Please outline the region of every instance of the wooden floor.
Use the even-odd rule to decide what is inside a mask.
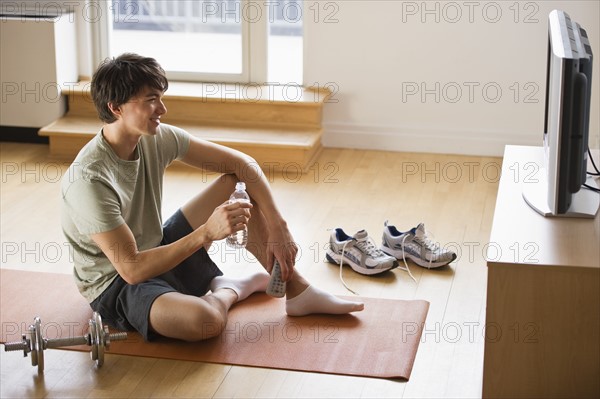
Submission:
[[[398,270],[376,277],[361,276],[345,268],[345,281],[362,296],[404,299],[425,299],[431,305],[410,381],[398,381],[113,355],[107,354],[103,368],[96,369],[86,353],[57,350],[46,350],[46,372],[40,377],[28,359],[15,352],[0,352],[0,397],[286,397],[400,398],[429,397],[481,397],[487,271],[483,254],[488,243],[498,184],[501,159],[495,158],[353,150],[325,149],[309,172],[301,175],[299,166],[291,163],[282,171],[269,174],[274,193],[301,249],[297,269],[316,285],[336,294],[349,295],[338,279],[338,268],[324,261],[330,228],[340,227],[351,234],[364,227],[379,245],[385,219],[404,231],[423,221],[436,239],[457,251],[459,258],[451,266],[435,270],[427,270],[409,263],[417,282],[413,282],[406,272]],[[69,165],[49,158],[47,145],[1,143],[1,268],[71,273],[69,251],[59,225],[60,179]],[[178,167],[168,170],[165,182],[163,212],[168,216],[216,176]],[[214,259],[226,273],[240,273],[258,266],[252,258],[221,251],[218,242],[212,252]],[[34,287],[23,287],[23,296]]]

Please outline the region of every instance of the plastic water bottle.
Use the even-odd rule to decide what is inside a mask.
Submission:
[[[246,246],[248,238],[248,233],[247,227],[242,230],[235,232],[227,237],[226,241],[228,245],[234,248],[243,248]],[[242,202],[250,202],[249,196],[245,190],[246,186],[244,182],[237,182],[236,185],[235,191],[232,193],[229,199],[229,203]]]

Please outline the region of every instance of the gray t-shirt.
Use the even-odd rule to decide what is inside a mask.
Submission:
[[[78,287],[82,295],[90,302],[97,298],[110,284],[117,275],[117,271],[105,255],[90,237],[91,235],[112,230],[126,223],[133,233],[139,250],[146,250],[158,246],[162,238],[162,225],[161,208],[163,177],[165,168],[174,160],[183,157],[188,150],[190,139],[188,133],[181,129],[161,123],[156,136],[142,136],[136,148],[136,159],[131,161],[119,159],[105,139],[101,131],[82,149],[63,177],[61,182],[62,198],[62,209],[61,220],[63,232],[73,249],[74,275]],[[119,247],[110,249],[114,251],[120,251]]]

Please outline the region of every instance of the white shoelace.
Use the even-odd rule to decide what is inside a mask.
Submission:
[[[346,248],[347,245],[352,242],[353,243],[357,241],[354,239],[352,239],[345,242],[342,247],[340,262],[339,276],[341,281],[346,289],[356,295],[359,295],[356,291],[352,290],[346,283],[343,278],[343,272],[342,274],[343,266],[343,261]]]
[[[417,282],[415,278],[412,274],[406,261],[405,252],[404,246],[406,238],[409,236],[407,235],[405,235],[402,240],[401,246],[402,246],[402,256],[405,267],[403,270],[407,271],[407,272],[414,282]]]

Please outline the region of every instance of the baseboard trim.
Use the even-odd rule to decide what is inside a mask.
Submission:
[[[0,126],[0,141],[5,142],[19,142],[26,143],[49,144],[49,137],[43,137],[38,135],[39,128],[26,127],[6,126]]]
[[[433,129],[414,127],[363,125],[340,123],[323,123],[323,147],[351,148],[360,149],[406,152],[452,154],[484,156],[503,156],[505,145],[541,145],[542,133],[528,132],[473,131],[454,129]]]

